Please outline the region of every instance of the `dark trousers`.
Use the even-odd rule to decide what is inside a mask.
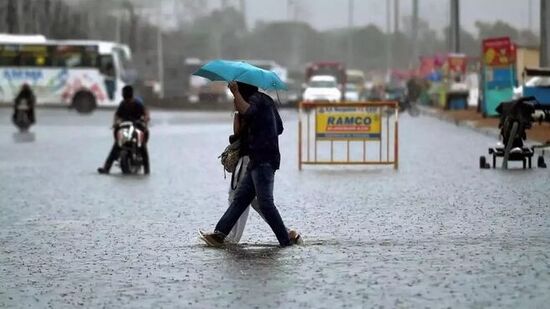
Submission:
[[[31,123],[34,124],[36,121],[35,115],[35,111],[34,106],[31,106],[27,111],[27,116]],[[14,122],[16,117],[17,111],[17,107],[16,107],[13,114],[12,119]]]
[[[265,219],[273,231],[279,242],[282,247],[290,245],[290,241],[287,230],[279,213],[274,204],[273,197],[274,176],[275,171],[270,164],[261,164],[251,169],[248,169],[243,178],[237,187],[233,201],[216,226],[216,231],[224,235],[228,235],[237,221],[256,196],[259,208]]]
[[[114,161],[118,159],[121,150],[116,140],[116,136],[118,129],[114,129],[114,136],[115,140],[107,158],[105,162],[104,167],[107,171],[109,171]],[[140,127],[140,128],[144,133],[144,139],[143,143],[141,147],[141,153],[143,160],[143,166],[146,173],[150,172],[149,156],[148,153],[147,144],[149,136],[149,132],[146,128]]]

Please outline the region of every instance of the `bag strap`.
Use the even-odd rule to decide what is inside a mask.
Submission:
[[[232,174],[231,179],[231,183],[230,185],[232,190],[235,190],[237,187],[238,183],[235,185],[234,186],[235,180],[235,175],[237,175],[237,183],[239,179],[240,178],[243,166],[243,157],[239,158],[239,162],[237,164],[237,170],[233,173]]]

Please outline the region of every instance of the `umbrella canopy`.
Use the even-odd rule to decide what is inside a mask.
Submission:
[[[213,60],[204,65],[192,75],[204,77],[212,81],[227,81],[225,82],[237,81],[249,84],[265,90],[288,90],[287,86],[274,72],[262,69],[245,62],[222,60]]]

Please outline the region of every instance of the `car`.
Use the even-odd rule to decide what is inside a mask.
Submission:
[[[348,83],[346,84],[345,99],[347,101],[359,101],[359,96],[360,98],[359,91],[359,90],[356,84],[352,83]]]
[[[287,82],[288,89],[286,92],[286,97],[287,105],[290,106],[297,106],[298,104],[302,99],[302,92],[303,92],[301,84],[292,79],[288,79]]]
[[[532,76],[534,77],[530,77],[525,83],[525,86],[530,87],[549,87],[550,85],[550,77],[542,76]],[[514,95],[513,99],[517,99],[523,96],[523,85],[519,85],[521,86],[515,87],[514,88],[513,93],[514,91],[513,97]]]
[[[522,85],[517,86],[519,87],[514,87],[513,94],[513,99],[516,100],[524,96],[524,86],[528,88],[532,88],[537,87],[546,88],[550,87],[550,76],[532,76]],[[540,117],[544,117],[544,114],[540,111],[535,111],[534,115],[535,119],[539,119]]]
[[[337,102],[341,100],[342,93],[338,87],[337,81],[335,77],[327,75],[319,75],[317,76],[312,76],[308,83],[303,95],[304,101],[320,101]]]

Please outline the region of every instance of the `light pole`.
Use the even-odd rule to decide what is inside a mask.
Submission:
[[[398,0],[394,0],[394,33],[399,33],[400,27],[400,1]]]
[[[298,13],[298,0],[287,0],[287,21],[297,21]]]
[[[540,60],[540,66],[543,67],[550,65],[549,52],[550,51],[549,44],[548,36],[550,28],[550,20],[548,20],[550,7],[548,0],[540,0]]]
[[[351,65],[353,60],[353,32],[354,22],[353,18],[354,6],[354,0],[348,0],[348,42],[347,46],[348,50],[347,61],[347,65]]]
[[[449,49],[451,52],[458,53],[460,52],[460,15],[459,0],[451,0],[450,15],[450,44]]]
[[[164,98],[164,63],[163,50],[162,27],[162,19],[163,9],[162,0],[160,0],[159,3],[158,13],[157,36],[157,54],[158,68],[159,92],[159,98],[162,99]]]
[[[246,1],[247,0],[240,0],[239,4],[240,10],[244,20],[246,25],[247,18]]]
[[[418,0],[413,0],[412,26],[412,56],[411,67],[412,67],[419,57],[418,42],[418,27],[419,11]]]
[[[392,55],[392,39],[393,37],[391,31],[391,0],[386,0],[386,54],[386,68],[388,76],[389,77],[392,61],[393,56]]]
[[[533,17],[532,10],[533,12],[533,2],[532,0],[528,0],[528,29],[529,31],[533,31],[533,25],[532,21]]]

